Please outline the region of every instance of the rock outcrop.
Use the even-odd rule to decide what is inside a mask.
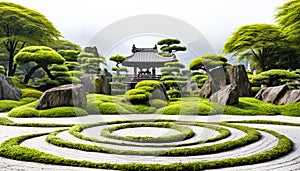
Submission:
[[[47,109],[56,107],[71,106],[84,108],[86,105],[86,95],[83,89],[83,85],[81,84],[67,84],[69,85],[64,85],[50,89],[43,93],[43,94],[40,98],[36,106],[36,109]]]
[[[207,71],[209,77],[205,83],[204,84],[200,91],[200,97],[208,98],[213,94],[220,90],[227,85],[233,84],[237,89],[238,93],[238,95],[242,97],[247,96],[251,96],[252,94],[251,87],[244,65],[238,65],[236,66],[230,66],[222,67],[220,66],[214,69]]]
[[[102,73],[94,80],[95,84],[95,93],[102,94],[110,95],[111,93],[111,85],[108,83],[112,82],[112,76],[105,68],[104,72],[100,72]]]
[[[220,90],[222,87],[226,86],[226,79],[224,71],[224,68],[220,66],[213,69],[207,71],[207,73],[209,77],[206,81],[203,86],[200,90],[200,94],[199,92],[200,97],[207,98],[208,98],[213,94]]]
[[[227,82],[227,84],[232,84],[236,86],[237,87],[238,95],[241,97],[248,97],[252,95],[251,87],[247,74],[246,70],[244,66],[245,65],[239,65],[235,66],[227,66],[225,67],[225,71]]]
[[[289,89],[287,85],[280,85],[282,86],[271,87],[267,87],[263,88],[256,94],[255,98],[259,99],[265,102],[273,103],[279,105],[283,105],[292,103],[300,101],[300,90],[289,90]]]
[[[21,99],[22,94],[20,89],[15,87],[12,82],[11,78],[6,77],[4,76],[0,76],[0,100],[17,100],[17,101]]]
[[[280,105],[288,104],[296,102],[300,102],[300,90],[287,90],[283,96],[277,101],[277,104]]]
[[[211,102],[215,102],[224,105],[229,105],[238,104],[239,95],[238,94],[238,90],[236,86],[231,84],[222,88],[217,92],[210,96],[209,101]]]
[[[150,100],[152,100],[157,99],[166,101],[168,100],[168,96],[166,92],[166,89],[163,87],[155,86],[153,87],[154,89],[151,94]]]

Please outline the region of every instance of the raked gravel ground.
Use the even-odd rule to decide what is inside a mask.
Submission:
[[[137,162],[148,163],[160,163],[164,164],[176,162],[186,162],[200,160],[212,160],[230,157],[239,157],[261,152],[272,148],[277,143],[277,139],[268,133],[261,132],[263,136],[261,140],[248,146],[226,152],[215,154],[198,156],[182,157],[153,157],[129,156],[124,156],[113,154],[87,153],[76,150],[56,147],[45,142],[45,136],[32,139],[25,141],[22,145],[33,147],[59,156],[65,156],[66,158],[87,159],[92,161],[103,162],[108,161],[112,162],[125,163]],[[150,114],[148,115],[105,115],[101,116],[93,115],[84,117],[70,118],[8,118],[17,123],[29,122],[50,123],[90,123],[117,120],[153,119],[171,119],[185,121],[195,121],[204,122],[221,121],[254,120],[269,120],[291,122],[300,123],[300,118],[281,116],[237,116],[223,115],[201,116],[185,116],[181,115],[177,116],[161,115]],[[243,166],[220,169],[217,170],[238,170],[262,170],[260,171],[269,170],[300,170],[300,127],[254,124],[244,124],[254,127],[270,129],[285,135],[294,142],[294,151],[288,155],[273,161],[249,166]],[[98,169],[93,169],[72,167],[52,165],[47,165],[38,163],[18,161],[2,158],[0,158],[0,170],[7,170],[11,171],[20,170],[45,170],[50,171],[54,170],[69,171],[71,170],[78,171],[100,170]],[[12,137],[28,134],[46,132],[57,130],[58,128],[36,128],[0,126],[0,143]],[[73,137],[66,132],[64,132],[58,135],[66,139],[71,138],[75,141],[83,141]],[[227,139],[235,139],[243,135],[237,130],[230,130],[234,133]],[[0,117],[7,117],[7,113],[0,113]]]

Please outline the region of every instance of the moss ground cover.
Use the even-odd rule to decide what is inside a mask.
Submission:
[[[74,107],[59,107],[48,109],[43,110],[39,110],[35,109],[36,103],[38,102],[33,102],[22,106],[16,107],[9,111],[8,114],[9,117],[19,117],[23,118],[36,117],[48,117],[52,118],[61,117],[69,117],[84,116],[88,114],[85,110],[80,108]]]

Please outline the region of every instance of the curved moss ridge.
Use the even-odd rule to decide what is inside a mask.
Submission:
[[[83,109],[76,107],[57,107],[49,109],[41,110],[37,110],[35,107],[37,103],[37,101],[35,102],[29,103],[25,105],[19,106],[14,108],[8,112],[8,116],[11,117],[22,118],[41,117],[47,117],[51,118],[62,117],[72,117],[85,116],[89,114]]]
[[[101,136],[103,136],[109,138],[134,142],[149,143],[164,143],[180,141],[188,139],[194,137],[195,133],[194,132],[191,128],[183,126],[177,125],[173,123],[163,122],[159,122],[161,123],[135,123],[119,125],[106,128],[104,128],[101,132]],[[156,137],[150,137],[144,136],[146,137],[140,136],[122,136],[114,134],[113,133],[113,132],[121,129],[132,128],[136,128],[138,127],[152,127],[167,128],[176,130],[180,132],[180,133],[173,135],[164,136]]]
[[[77,138],[88,141],[99,143],[111,144],[118,145],[134,146],[143,147],[180,147],[192,145],[195,145],[203,143],[213,142],[229,137],[231,134],[229,130],[225,128],[209,124],[202,123],[184,122],[180,122],[173,120],[158,120],[156,121],[148,120],[148,122],[167,122],[175,122],[179,124],[191,125],[201,127],[203,127],[214,130],[219,132],[220,134],[214,137],[202,140],[198,140],[196,141],[183,143],[173,144],[157,144],[159,145],[153,144],[135,144],[123,142],[114,142],[110,141],[100,140],[96,138],[84,136],[81,132],[82,130],[88,128],[98,126],[109,124],[126,123],[128,123],[128,121],[115,121],[107,123],[100,123],[84,125],[75,125],[69,129],[69,133],[76,137]],[[147,120],[142,121],[147,123]]]
[[[244,157],[236,158],[232,158],[219,160],[209,161],[202,161],[187,163],[176,163],[167,165],[157,164],[121,164],[99,163],[92,162],[67,159],[49,154],[38,150],[26,147],[19,145],[25,140],[36,137],[45,135],[48,133],[25,135],[9,139],[1,144],[0,149],[0,156],[12,159],[26,161],[41,162],[39,163],[53,164],[94,168],[104,169],[123,170],[146,170],[150,171],[163,170],[175,171],[196,170],[213,169],[238,166],[255,164],[270,161],[281,157],[287,154],[292,151],[293,147],[292,141],[285,136],[276,132],[268,130],[261,130],[267,132],[273,135],[279,139],[278,144],[270,150]]]
[[[252,128],[244,126],[234,125],[226,123],[220,124],[222,125],[230,127],[244,131],[247,135],[243,137],[236,140],[227,141],[222,143],[192,148],[186,148],[174,149],[162,150],[146,151],[124,150],[109,148],[101,146],[76,143],[71,142],[63,140],[55,136],[57,132],[48,136],[46,141],[56,146],[72,148],[87,151],[92,151],[106,153],[120,154],[133,155],[137,155],[160,156],[193,156],[198,155],[211,154],[225,151],[230,150],[250,144],[256,142],[261,138],[261,134],[259,132]]]
[[[73,124],[63,124],[47,123],[16,123],[12,121],[7,118],[3,117],[0,117],[0,125],[10,126],[27,127],[71,127],[75,125]]]

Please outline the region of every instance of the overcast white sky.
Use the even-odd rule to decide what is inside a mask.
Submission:
[[[159,14],[171,16],[185,21],[193,26],[201,32],[208,40],[215,49],[219,53],[226,40],[236,28],[245,24],[262,23],[274,23],[273,16],[277,7],[283,4],[287,0],[183,0],[178,1],[176,0],[10,0],[9,2],[17,3],[38,11],[45,15],[62,33],[65,38],[79,44],[84,47],[91,38],[99,31],[103,28],[121,19],[132,16],[144,14]]]

